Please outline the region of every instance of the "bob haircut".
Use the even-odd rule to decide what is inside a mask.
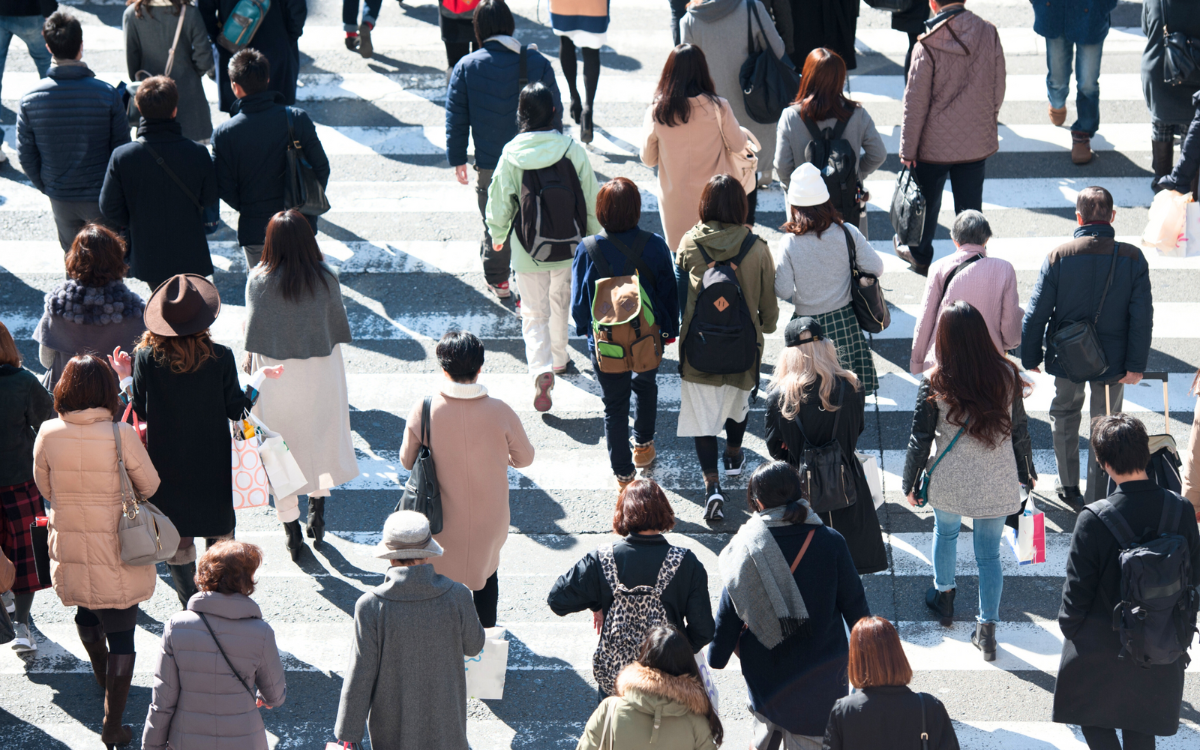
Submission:
[[[665,532],[675,528],[675,515],[668,499],[659,485],[651,479],[640,479],[630,483],[619,496],[614,513],[612,526],[615,533],[624,536],[645,531]]]
[[[801,501],[802,495],[801,478],[796,468],[783,461],[773,461],[759,466],[750,477],[747,489],[747,505],[751,512],[758,512],[760,504],[764,510],[786,505],[783,521],[790,524],[800,524],[808,518],[809,507]]]
[[[597,195],[596,208],[596,218],[608,233],[620,233],[636,228],[640,219],[641,205],[640,192],[634,183],[626,177],[617,177],[605,183],[601,186]]]
[[[436,355],[440,366],[451,378],[454,382],[468,383],[479,374],[484,363],[485,349],[479,338],[469,331],[452,330],[443,335],[436,347]]]
[[[857,689],[887,686],[904,686],[911,682],[913,672],[904,652],[898,634],[891,622],[884,618],[876,616],[861,618],[855,625],[850,636],[848,674],[850,683]]]
[[[704,187],[700,202],[700,222],[714,221],[729,224],[745,224],[748,213],[748,202],[746,193],[741,184],[730,175],[720,174],[712,177]]]
[[[111,282],[125,278],[129,269],[124,259],[126,248],[124,241],[116,234],[108,228],[98,224],[91,223],[84,226],[75,237],[65,259],[65,268],[69,277],[85,287],[92,288],[104,287]]]
[[[228,595],[234,594],[251,595],[255,589],[254,575],[262,562],[262,550],[258,546],[237,540],[227,540],[219,542],[208,548],[197,564],[196,583],[199,591],[211,591]]]
[[[20,353],[10,332],[4,324],[0,321],[0,365],[8,365],[20,368],[22,359]]]
[[[493,36],[512,36],[515,30],[515,21],[511,11],[503,0],[481,0],[474,10],[472,21],[477,47],[482,49],[484,41]]]
[[[115,374],[106,361],[98,356],[86,354],[73,357],[66,365],[54,390],[54,410],[60,414],[94,408],[103,408],[109,411],[115,420],[122,412],[119,397],[118,381]]]

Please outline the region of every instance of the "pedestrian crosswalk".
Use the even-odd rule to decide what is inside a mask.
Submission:
[[[500,566],[500,621],[512,642],[505,700],[470,703],[468,729],[473,748],[572,748],[596,701],[590,666],[595,637],[586,613],[559,619],[544,604],[554,577],[608,538],[615,486],[604,447],[600,391],[579,336],[570,341],[576,371],[558,379],[551,413],[534,413],[519,320],[512,306],[487,294],[478,258],[480,229],[474,186],[458,185],[444,161],[444,59],[433,0],[386,3],[373,39],[377,57],[365,61],[343,48],[339,3],[313,0],[302,38],[299,105],[311,113],[334,169],[328,193],[333,209],[321,219],[320,247],[339,274],[355,341],[343,347],[359,476],[332,494],[325,548],[292,564],[271,509],[240,512],[237,537],[263,546],[265,558],[254,597],[277,636],[290,683],[287,704],[263,715],[274,748],[322,748],[332,729],[350,645],[354,600],[377,582],[385,564],[369,552],[407,476],[398,459],[406,416],[441,380],[432,346],[447,328],[463,327],[483,337],[488,350],[482,382],[517,411],[538,451],[533,466],[509,472],[513,524]],[[868,233],[886,265],[882,283],[892,304],[893,325],[873,340],[881,390],[871,401],[858,449],[879,459],[887,503],[879,510],[891,566],[863,580],[872,610],[896,622],[915,672],[914,685],[946,703],[964,748],[1083,750],[1079,729],[1051,723],[1050,706],[1062,637],[1056,622],[1073,514],[1054,499],[1055,460],[1047,425],[1054,378],[1038,374],[1025,405],[1031,419],[1039,507],[1046,511],[1047,563],[1019,567],[1006,546],[1001,551],[1005,580],[997,661],[985,664],[969,641],[977,591],[970,530],[963,529],[958,544],[958,610],[953,628],[938,626],[922,602],[931,578],[932,516],[904,504],[899,485],[918,380],[906,371],[923,285],[892,252],[887,217],[896,172],[906,36],[888,28],[890,18],[863,5],[858,27],[859,70],[849,79],[850,94],[870,111],[888,148],[888,160],[869,181]],[[990,161],[983,206],[995,233],[988,252],[1014,263],[1022,306],[1027,304],[1046,254],[1071,236],[1074,196],[1087,185],[1102,184],[1116,197],[1118,237],[1136,244],[1150,203],[1149,120],[1142,101],[1138,58],[1145,42],[1135,16],[1114,17],[1100,81],[1104,120],[1091,146],[1100,156],[1085,168],[1069,164],[1070,134],[1045,120],[1045,49],[1025,0],[978,0],[971,9],[997,23],[1008,59],[999,153]],[[96,747],[102,712],[71,617],[50,591],[35,599],[34,618],[41,651],[29,660],[0,648],[0,746],[11,748]],[[600,180],[627,175],[643,190],[643,227],[659,231],[657,179],[637,161],[643,116],[670,45],[667,2],[612,0],[609,45],[603,52],[591,162]],[[37,347],[30,337],[42,310],[42,295],[62,278],[62,260],[47,202],[11,161],[0,173],[0,319],[12,330],[30,368],[37,369]],[[672,541],[694,550],[707,569],[714,606],[721,589],[716,557],[746,515],[740,500],[746,477],[727,478],[727,522],[712,527],[703,521],[693,441],[675,437],[680,387],[673,350],[659,374],[658,461],[646,474],[666,487],[679,519]],[[1168,372],[1172,430],[1182,447],[1195,401],[1188,391],[1200,356],[1200,258],[1169,258],[1147,251],[1156,303],[1150,369]],[[224,307],[212,335],[241,353],[246,267],[235,233],[236,213],[222,205],[223,228],[209,242]],[[77,5],[84,22],[84,58],[104,81],[127,80],[120,23],[123,0]],[[156,640],[179,602],[165,579],[139,617],[135,686],[126,720],[139,726],[150,695]],[[24,50],[15,45],[2,79],[4,146],[13,156],[16,101],[37,79]],[[744,748],[750,735],[737,662],[717,675],[728,747]],[[537,43],[562,77],[544,1],[512,0],[520,39]],[[1200,662],[1189,669],[1181,733],[1157,744],[1170,750],[1200,747]],[[1125,387],[1125,408],[1161,430],[1164,391],[1157,382]],[[778,250],[785,198],[778,185],[759,194],[757,230]],[[751,466],[767,459],[759,399],[746,440]],[[947,232],[954,199],[946,192],[934,257],[954,252]],[[763,382],[783,343],[778,331],[768,337]],[[781,323],[793,312],[781,301]]]

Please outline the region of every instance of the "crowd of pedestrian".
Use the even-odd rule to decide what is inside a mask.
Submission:
[[[551,0],[550,17],[569,94],[565,106],[549,59],[519,40],[505,0],[438,0],[438,21],[447,61],[447,160],[464,186],[472,141],[486,286],[499,300],[516,296],[535,411],[551,411],[556,379],[571,371],[567,334],[583,335],[604,406],[604,435],[617,493],[611,528],[621,538],[591,551],[553,583],[546,603],[557,616],[591,610],[598,643],[593,663],[600,698],[578,747],[715,748],[725,739],[708,674],[736,660],[746,684],[755,748],[883,748],[899,728],[945,750],[959,747],[942,702],[906,687],[914,676],[894,625],[871,613],[861,576],[889,569],[873,491],[857,451],[868,402],[881,388],[861,309],[863,281],[883,275],[885,263],[866,238],[864,179],[882,166],[887,151],[869,113],[848,95],[858,3],[670,0],[674,46],[645,113],[641,163],[657,170],[661,234],[641,230],[642,195],[627,177],[600,182],[588,157],[610,8],[604,0]],[[342,345],[353,341],[341,287],[317,242],[319,203],[332,171],[311,118],[295,104],[304,2],[272,2],[248,47],[234,52],[223,35],[240,17],[236,0],[133,0],[122,18],[132,94],[99,81],[83,61],[83,26],[68,12],[51,10],[40,28],[48,61],[23,20],[0,30],[26,40],[44,80],[20,100],[16,144],[24,173],[50,200],[67,278],[49,291],[35,335],[42,378],[25,369],[10,331],[0,322],[0,549],[15,568],[5,604],[18,653],[37,653],[30,612],[35,593],[48,587],[69,608],[103,697],[102,743],[129,746],[137,733],[123,721],[136,658],[133,631],[164,562],[183,609],[163,627],[142,747],[269,746],[259,709],[283,705],[288,688],[274,633],[251,597],[264,551],[237,539],[230,457],[231,425],[266,425],[283,435],[303,481],[272,497],[292,561],[324,542],[326,499],[358,474]],[[933,262],[934,219],[914,245],[892,240],[895,253],[926,279],[908,366],[919,379],[901,485],[909,506],[933,508],[932,581],[923,601],[944,626],[955,618],[957,538],[969,518],[979,583],[973,645],[991,662],[1000,648],[1001,534],[1037,483],[1024,400],[1042,367],[1055,379],[1051,415],[1059,500],[1077,513],[1058,622],[1065,640],[1052,719],[1079,726],[1091,750],[1142,749],[1177,731],[1200,590],[1200,404],[1178,487],[1162,478],[1143,424],[1122,412],[1124,390],[1146,374],[1153,330],[1152,284],[1143,251],[1116,240],[1114,197],[1099,185],[1078,192],[1075,235],[1046,256],[1027,310],[1020,308],[1014,267],[986,251],[993,232],[982,210],[986,160],[997,152],[1006,63],[997,28],[957,2],[931,1],[892,19],[910,38],[899,155],[936,217],[947,178],[954,197],[953,254]],[[467,692],[461,658],[478,655],[499,618],[499,560],[510,526],[508,469],[530,466],[536,451],[517,413],[480,383],[486,347],[474,333],[452,329],[435,346],[445,382],[410,408],[399,463],[436,467],[438,514],[399,509],[388,516],[373,555],[389,563],[383,582],[357,600],[353,643],[334,730],[338,742],[401,748],[467,748]],[[705,522],[731,535],[720,555],[717,608],[700,558],[666,536],[677,524],[670,498],[644,471],[656,463],[657,377],[673,344],[681,380],[676,436],[694,440]],[[1071,160],[1086,165],[1099,123],[1099,66],[1113,1],[1083,20],[1053,0],[1035,8],[1035,31],[1047,39],[1049,120],[1063,126],[1072,62],[1078,86]],[[1174,22],[1173,0],[1146,0],[1143,13],[1156,188],[1186,191],[1200,169],[1200,92],[1162,87],[1162,28]],[[206,237],[219,219],[218,200],[239,212],[237,235],[247,269],[241,361],[211,334],[222,308]],[[799,75],[775,122],[752,117],[739,78],[743,61],[762,50]],[[344,0],[346,48],[370,58],[380,2]],[[775,250],[755,230],[759,194],[777,179],[785,189],[784,237]],[[764,366],[771,368],[763,427],[771,460],[753,468],[743,446]],[[722,479],[749,473],[746,523],[726,529]],[[158,557],[131,560],[124,543],[139,514],[154,514]],[[1175,576],[1165,587],[1138,590],[1125,569],[1131,549]],[[215,74],[226,119],[214,129],[200,83]],[[1080,491],[1079,432],[1087,392],[1091,415],[1085,490]],[[766,362],[766,337],[783,326],[783,351]],[[1172,601],[1163,615],[1131,610],[1147,598]],[[145,301],[123,283],[132,276],[153,289]],[[1171,145],[1188,128],[1178,165]],[[781,324],[780,298],[796,312]]]

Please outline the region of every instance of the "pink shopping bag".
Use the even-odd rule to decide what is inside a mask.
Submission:
[[[269,495],[267,475],[258,452],[258,436],[239,440],[240,434],[235,433],[231,435],[233,505],[236,510],[246,509],[264,506],[268,504]]]

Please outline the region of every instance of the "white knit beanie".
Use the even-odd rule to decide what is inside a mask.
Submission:
[[[812,163],[803,163],[793,171],[787,193],[788,205],[802,207],[819,205],[828,201],[830,197],[828,190],[818,169]]]

